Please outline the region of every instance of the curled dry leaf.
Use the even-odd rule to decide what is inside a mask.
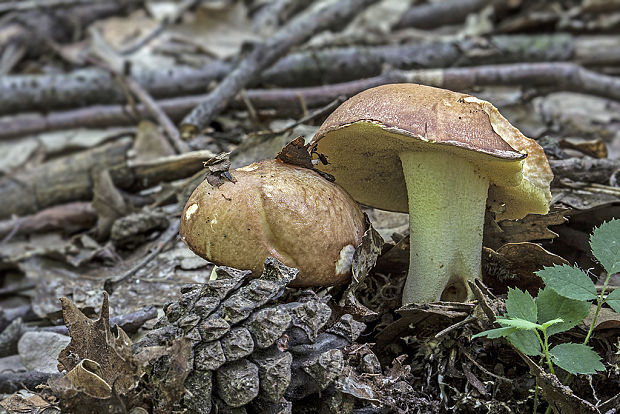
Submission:
[[[312,153],[316,153],[321,162],[326,163],[327,161],[323,155],[310,150],[310,144],[305,144],[305,141],[303,137],[299,136],[290,142],[277,154],[276,159],[288,164],[295,165],[310,169],[316,172],[331,182],[335,181],[332,175],[319,170],[315,169],[312,159]]]
[[[308,150],[308,145],[306,145],[303,137],[299,136],[290,142],[277,154],[276,158],[282,162],[307,168],[313,169],[312,158]]]
[[[78,363],[79,364],[66,374],[66,380],[68,380],[73,388],[82,392],[93,398],[100,399],[105,399],[110,398],[112,391],[111,386],[101,377],[102,373],[100,365],[96,362],[88,359],[84,359]]]
[[[229,172],[231,164],[229,157],[231,153],[227,152],[222,152],[211,158],[203,163],[204,166],[208,171],[206,178],[207,182],[214,187],[218,187],[228,181],[232,182],[236,182],[236,180]]]
[[[360,303],[355,294],[358,288],[364,281],[375,265],[384,245],[384,240],[374,228],[365,214],[366,227],[367,229],[362,238],[362,242],[356,249],[353,255],[352,268],[352,279],[338,303],[344,313],[349,313],[367,320],[376,316],[376,313]]]
[[[111,332],[109,322],[109,306],[107,294],[105,294],[99,318],[95,322],[89,319],[66,297],[61,298],[63,316],[72,339],[68,347],[61,351],[59,358],[59,369],[71,370],[84,359],[90,359],[100,364],[102,378],[107,382],[115,386],[117,392],[124,393],[135,386],[139,372],[131,355],[131,341],[121,328],[117,328],[117,336]]]

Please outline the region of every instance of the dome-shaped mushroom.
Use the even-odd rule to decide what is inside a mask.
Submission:
[[[316,172],[309,169],[284,163],[278,160],[267,160],[230,171],[236,182],[227,182],[216,188],[205,181],[196,188],[187,202],[181,218],[180,232],[183,240],[196,254],[216,264],[251,270],[258,276],[262,271],[265,258],[273,256],[288,266],[298,268],[300,273],[290,286],[324,286],[344,283],[349,280],[351,263],[354,250],[360,244],[365,228],[363,214],[354,200],[339,186],[329,181]]]
[[[313,139],[313,146],[318,152],[327,156],[329,164],[317,167],[331,175],[360,203],[386,210],[409,212],[411,245],[409,272],[403,294],[403,303],[443,300],[463,301],[471,297],[467,281],[479,277],[485,205],[489,203],[498,218],[521,218],[530,213],[547,213],[551,196],[549,186],[553,176],[543,150],[534,140],[527,138],[514,127],[489,103],[465,94],[416,84],[392,84],[366,90],[346,101],[327,118]]]

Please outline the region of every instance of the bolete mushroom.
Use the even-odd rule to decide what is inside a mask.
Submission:
[[[327,156],[329,163],[319,168],[335,177],[337,182],[362,204],[391,211],[410,212],[410,266],[403,293],[403,303],[422,303],[440,300],[464,301],[472,297],[467,281],[481,276],[481,253],[485,207],[487,203],[499,219],[517,219],[531,213],[547,213],[551,196],[549,186],[553,176],[543,150],[534,140],[527,138],[504,118],[492,104],[469,95],[416,84],[395,84],[381,86],[364,91],[346,101],[327,118],[313,138],[313,149]]]
[[[365,228],[365,222],[359,206],[339,185],[329,181],[311,169],[285,164],[277,159],[257,162],[230,172],[237,182],[226,182],[218,187],[213,187],[205,180],[194,191],[187,202],[181,218],[180,233],[183,240],[194,253],[214,263],[252,271],[257,277],[263,270],[263,263],[268,256],[273,256],[288,266],[297,268],[300,272],[297,277],[290,285],[299,287],[312,286],[324,286],[345,283],[349,280],[352,258],[356,247],[360,244]]]

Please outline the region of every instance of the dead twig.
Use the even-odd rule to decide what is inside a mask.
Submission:
[[[38,9],[45,9],[63,7],[72,7],[80,5],[90,5],[98,3],[108,3],[108,0],[17,0],[19,1],[6,2],[0,4],[0,13],[3,13],[13,11],[22,11]],[[136,3],[142,3],[144,0],[125,0],[121,2],[126,4],[131,2]]]
[[[507,64],[460,68],[436,69],[426,69],[407,71],[391,71],[379,76],[349,82],[306,88],[289,88],[262,90],[246,90],[245,95],[254,110],[275,109],[280,115],[297,116],[307,107],[314,108],[327,105],[340,96],[349,97],[368,88],[388,83],[415,82],[456,90],[465,91],[476,85],[511,85],[544,87],[546,91],[553,90],[561,90],[587,93],[613,99],[620,100],[620,79],[585,69],[575,64],[563,62],[557,63]],[[29,114],[0,118],[0,138],[4,138],[47,131],[79,127],[96,127],[133,124],[135,121],[127,115],[128,107],[119,105],[109,105],[58,112],[53,112],[46,115],[38,114]],[[179,119],[185,112],[209,96],[201,95],[176,98],[157,101],[157,106],[173,120]],[[242,99],[238,98],[230,102],[233,107],[239,109],[247,108]],[[140,115],[147,115],[148,109],[143,105],[138,105],[136,109]],[[563,167],[559,163],[556,167],[568,171],[571,167]],[[605,160],[599,164],[608,163],[613,161]]]
[[[58,377],[62,374],[57,374],[35,371],[26,371],[28,372],[0,373],[0,393],[9,394],[25,389],[23,388],[34,390],[38,385],[45,384],[49,379]]]
[[[271,37],[263,43],[257,44],[253,49],[239,64],[189,115],[185,117],[181,124],[181,131],[184,137],[190,137],[196,135],[200,130],[209,125],[214,115],[220,112],[238,92],[257,77],[265,69],[270,66],[296,46],[306,41],[313,35],[328,28],[341,26],[366,7],[378,0],[345,0],[343,1],[334,1],[318,10],[312,10],[298,16],[278,31]]]
[[[145,108],[157,121],[164,130],[174,148],[176,149],[177,153],[185,153],[190,151],[189,147],[181,138],[179,131],[164,111],[160,108],[158,104],[142,86],[130,77],[123,77],[124,81],[129,89],[138,99],[143,104]]]
[[[122,315],[115,316],[110,318],[110,326],[118,325],[124,331],[129,334],[135,333],[144,323],[157,317],[157,308],[153,305],[149,305],[137,311]],[[24,328],[24,332],[34,331],[35,332],[52,332],[64,335],[68,335],[69,333],[68,328],[64,325],[57,325],[59,326],[36,327],[32,328],[28,327]]]
[[[10,238],[20,234],[27,234],[58,230],[67,232],[71,232],[90,227],[96,223],[97,215],[90,202],[75,202],[44,209],[36,214],[0,221],[0,237],[4,237],[0,245],[4,243],[6,238]]]
[[[172,220],[172,222],[167,230],[161,234],[156,245],[151,252],[139,261],[138,263],[121,275],[115,278],[107,278],[104,283],[104,288],[111,296],[113,292],[118,285],[124,282],[131,277],[147,263],[159,254],[169,242],[173,240],[178,235],[180,222],[177,220]]]
[[[91,200],[93,196],[93,185],[96,174],[108,168],[114,184],[120,188],[131,191],[151,187],[161,182],[169,182],[190,176],[203,168],[202,162],[215,155],[209,151],[195,151],[179,155],[169,156],[147,161],[132,161],[127,158],[127,152],[132,144],[130,138],[122,138],[114,142],[95,148],[52,160],[35,167],[19,171],[12,175],[0,177],[0,218],[8,218],[13,214],[24,215],[36,213],[40,210],[54,205],[77,201]]]
[[[336,109],[340,104],[344,102],[346,98],[344,96],[340,96],[335,99],[331,102],[325,106],[314,111],[309,114],[307,114],[302,118],[283,128],[272,132],[273,134],[277,135],[281,135],[289,131],[302,124],[312,120],[318,117],[329,113]]]
[[[544,35],[497,36],[486,39],[469,39],[368,47],[352,47],[306,51],[289,54],[259,76],[259,81],[264,84],[285,87],[294,87],[343,82],[380,75],[386,66],[403,70],[427,68],[484,65],[506,63],[577,61],[583,65],[600,64],[614,65],[620,62],[619,36],[603,36],[577,37],[564,34]],[[104,70],[91,68],[78,70],[68,74],[36,75],[17,75],[0,77],[0,114],[18,113],[23,111],[50,110],[79,106],[124,102],[124,96],[114,78]],[[184,96],[203,93],[206,85],[213,81],[222,80],[233,68],[232,63],[213,61],[198,69],[186,67],[160,70],[133,70],[128,74],[156,99]]]
[[[404,13],[399,21],[394,25],[394,29],[414,28],[423,29],[432,29],[440,26],[456,24],[463,22],[469,14],[477,12],[489,4],[489,0],[447,0],[449,1],[435,2],[413,6]],[[498,0],[492,3],[500,3]]]
[[[586,157],[584,158],[570,158],[562,160],[551,160],[549,161],[555,176],[556,185],[560,179],[569,179],[575,182],[597,183],[602,184],[609,184],[610,179],[616,171],[620,171],[620,160],[614,159],[598,159]]]

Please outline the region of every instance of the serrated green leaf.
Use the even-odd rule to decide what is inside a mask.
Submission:
[[[538,322],[542,324],[550,320],[561,318],[563,322],[549,326],[546,331],[548,336],[569,330],[578,324],[587,317],[590,311],[590,303],[588,302],[570,299],[560,295],[550,288],[545,288],[539,292],[536,301],[538,312]]]
[[[594,374],[598,371],[604,371],[605,367],[601,362],[601,357],[588,346],[583,344],[571,343],[564,343],[556,346],[549,351],[553,363],[572,374]]]
[[[547,267],[535,273],[542,278],[546,285],[554,290],[560,295],[571,299],[580,300],[591,300],[596,299],[596,289],[594,284],[585,272],[578,268],[567,265],[556,265],[552,267]]]
[[[620,313],[620,289],[617,289],[613,291],[606,297],[606,302],[615,312]]]
[[[507,336],[517,330],[516,328],[508,327],[498,328],[485,331],[479,333],[472,336],[472,340],[473,339],[484,336],[488,337],[490,339],[494,339]]]
[[[528,292],[509,288],[506,303],[506,316],[511,319],[520,319],[535,323],[537,322],[537,308],[534,300]]]
[[[542,324],[542,326],[545,330],[546,329],[551,326],[565,321],[562,320],[564,319],[558,318],[557,319],[553,319]]]
[[[609,274],[620,272],[620,220],[615,219],[608,222],[601,224],[601,227],[595,228],[590,240],[590,244],[593,254]]]
[[[539,340],[534,331],[522,330],[518,330],[513,333],[507,336],[508,341],[516,348],[525,354],[529,356],[536,356],[541,355],[541,348]],[[510,329],[515,329],[513,328],[507,328]]]
[[[512,319],[500,318],[496,318],[496,322],[502,325],[518,329],[525,330],[536,330],[537,328],[541,328],[541,326],[535,323],[522,319],[516,318]]]

